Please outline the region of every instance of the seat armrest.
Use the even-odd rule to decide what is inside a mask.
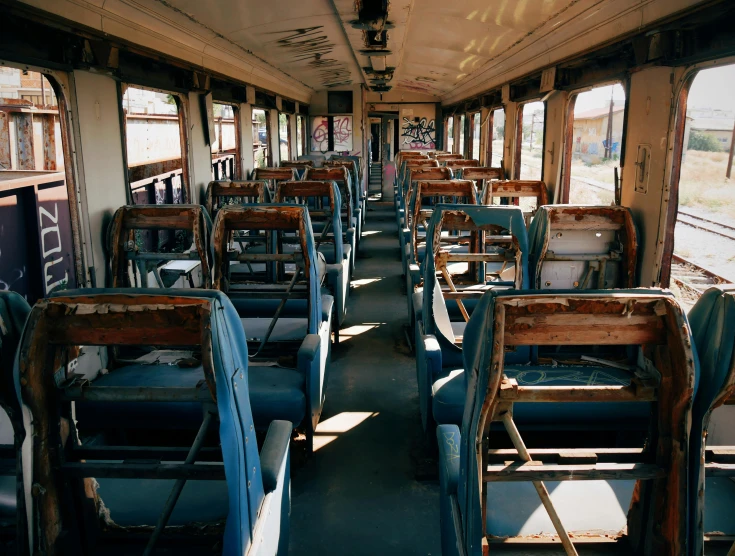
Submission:
[[[411,280],[411,286],[415,286],[419,284],[421,280],[421,272],[420,265],[414,262],[415,263],[410,263],[408,267]],[[413,294],[413,291],[409,292]]]
[[[403,235],[404,241],[404,243],[410,243],[411,239],[411,231],[409,228],[405,227],[400,231]]]
[[[420,336],[422,350],[425,362],[426,363],[427,377],[429,385],[433,384],[433,379],[436,373],[442,369],[442,354],[440,346],[436,338],[433,334],[423,335]]]
[[[459,429],[456,425],[439,425],[436,430],[439,452],[439,457],[440,487],[443,493],[450,495],[457,493],[457,489],[459,478],[460,456],[460,447],[461,435]]]
[[[262,478],[264,490],[266,494],[274,491],[278,485],[278,477],[284,461],[288,455],[289,445],[293,426],[291,422],[278,420],[270,423],[266,437],[260,452],[260,458]]]
[[[328,322],[330,319],[332,314],[334,303],[334,297],[331,295],[326,295],[322,294],[322,322]],[[327,265],[329,269],[329,267],[338,267],[340,272],[342,269],[342,265]]]
[[[349,228],[348,228],[345,233],[347,242],[350,246],[354,244],[355,231],[355,227],[353,226]]]

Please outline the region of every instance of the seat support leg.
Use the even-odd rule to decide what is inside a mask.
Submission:
[[[567,555],[570,556],[578,556],[578,554],[561,522],[543,481],[533,481],[533,484],[555,528]],[[501,416],[502,421],[509,436],[522,461],[533,461],[527,449],[514,422],[510,411],[506,411]]]

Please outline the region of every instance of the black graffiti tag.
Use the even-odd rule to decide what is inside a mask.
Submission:
[[[431,144],[435,143],[435,124],[434,119],[427,123],[426,118],[422,118],[419,122],[415,122],[405,117],[403,117],[404,123],[402,131],[402,137],[406,137],[404,144],[416,143]]]

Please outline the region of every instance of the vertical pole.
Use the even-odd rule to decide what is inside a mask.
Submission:
[[[731,176],[733,162],[733,158],[735,153],[735,126],[734,124],[731,140],[726,176],[729,179]]]

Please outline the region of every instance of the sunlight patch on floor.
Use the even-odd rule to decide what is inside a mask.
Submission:
[[[366,231],[362,231],[362,237],[378,234],[382,233],[381,232],[380,230],[368,230]]]
[[[383,277],[379,277],[376,278],[353,279],[350,284],[352,288],[358,288],[362,286],[377,282],[383,279]]]
[[[349,431],[356,427],[368,419],[379,415],[379,412],[342,412],[319,423],[315,430],[315,434],[313,443],[315,452],[338,438],[338,435]]]
[[[376,328],[382,324],[386,323],[365,323],[358,325],[354,325],[340,330],[340,343],[348,340],[355,336],[362,334]]]

